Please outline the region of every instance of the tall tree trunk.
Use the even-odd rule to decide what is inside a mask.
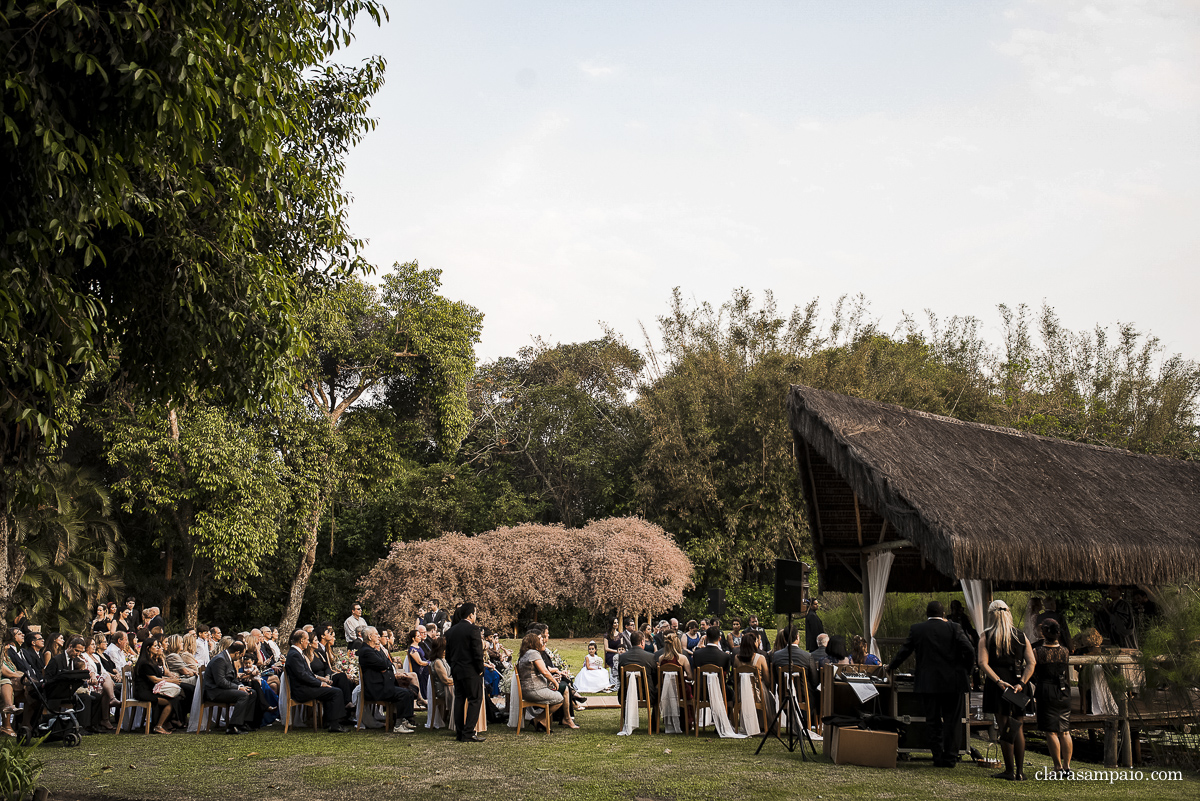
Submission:
[[[287,604],[279,625],[279,630],[285,636],[289,636],[295,630],[308,581],[314,568],[317,550],[317,541],[321,514],[325,500],[321,498],[316,502],[307,526],[304,551],[291,587]]]
[[[11,581],[11,573],[9,556],[10,548],[10,542],[15,536],[10,515],[4,510],[0,509],[0,619],[6,622],[16,583]]]
[[[204,572],[193,565],[192,569],[187,577],[185,595],[184,623],[185,629],[197,627],[198,621],[199,592]]]

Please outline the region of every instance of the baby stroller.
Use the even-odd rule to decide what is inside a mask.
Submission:
[[[89,679],[89,671],[64,671],[59,674],[59,681],[64,682],[72,690],[69,701],[51,702],[47,697],[43,685],[26,677],[23,680],[27,704],[36,704],[38,710],[33,727],[22,727],[19,738],[27,744],[40,740],[61,740],[66,748],[81,745],[83,731],[76,714],[86,709],[84,701],[75,691]],[[50,711],[57,705],[59,711]],[[71,707],[64,707],[68,702]]]

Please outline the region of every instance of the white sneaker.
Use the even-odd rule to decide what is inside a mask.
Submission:
[[[405,734],[413,733],[415,730],[406,723],[402,722],[393,727],[392,733]]]

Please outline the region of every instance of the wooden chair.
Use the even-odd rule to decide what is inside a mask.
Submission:
[[[618,700],[621,712],[621,728],[624,728],[625,720],[625,699],[627,683],[630,676],[637,675],[641,677],[637,685],[637,706],[639,710],[645,708],[649,716],[648,731],[652,735],[657,729],[657,712],[655,703],[651,698],[648,676],[645,668],[640,665],[624,665],[619,668],[619,681]]]
[[[127,710],[143,709],[145,720],[145,733],[149,735],[153,716],[154,701],[139,701],[134,697],[132,668],[127,665],[122,673],[122,698],[117,729],[117,734],[121,733],[124,726]],[[132,718],[130,724],[132,731]]]
[[[760,720],[760,731],[765,731],[767,727],[767,721],[765,689],[756,669],[751,665],[735,666],[733,675],[734,687],[734,693],[732,722],[736,730],[741,709],[742,675],[750,674],[752,694],[755,710]]]
[[[660,717],[664,713],[662,692],[665,685],[665,676],[669,674],[675,674],[678,693],[678,705],[681,712],[682,732],[691,727],[691,706],[688,701],[687,693],[686,677],[682,665],[664,665],[659,662],[658,671],[658,689],[659,693],[658,704],[659,708],[658,713]],[[661,722],[659,723],[660,733],[663,733]]]
[[[312,727],[315,732],[319,730],[320,716],[322,708],[315,699],[308,701],[295,701],[291,691],[290,680],[285,669],[280,677],[281,685],[281,696],[286,692],[287,698],[287,708],[284,712],[283,727],[284,735],[288,732],[291,723],[293,710],[299,708],[308,710],[312,720]],[[362,694],[360,691],[360,699]]]
[[[716,674],[721,694],[719,704],[727,710],[728,706],[725,688],[725,675],[723,669],[715,665],[702,665],[696,670],[693,711],[695,737],[699,735],[701,716],[702,709],[711,709],[716,699],[709,698],[708,674]]]
[[[820,732],[820,716],[814,715],[813,704],[809,694],[809,684],[807,671],[801,667],[793,667],[789,675],[786,665],[776,668],[775,675],[775,683],[777,698],[779,698],[781,720],[780,727],[786,725],[791,729],[791,721],[786,717],[787,710],[783,709],[785,681],[790,674],[792,687],[795,695],[796,707],[801,715],[804,723],[811,731]]]
[[[221,712],[225,713],[227,721],[232,712],[234,705],[224,702],[203,700],[204,696],[202,695],[199,714],[200,716],[197,722],[197,733],[206,733],[214,723],[219,725]],[[204,677],[207,666],[203,666],[197,680],[197,692],[203,693]]]
[[[523,723],[525,710],[529,708],[544,708],[543,723],[548,734],[551,730],[551,715],[554,710],[558,709],[561,704],[548,704],[544,702],[528,701],[524,698],[519,672],[514,672],[515,679],[517,684],[518,713],[517,722],[517,733],[520,733]]]

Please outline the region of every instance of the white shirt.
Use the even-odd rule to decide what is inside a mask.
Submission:
[[[195,655],[198,663],[203,666],[207,665],[211,659],[209,642],[203,639],[197,638],[196,645]]]
[[[116,643],[110,643],[105,650],[105,655],[116,665],[118,674],[122,673],[127,663],[126,657],[124,653]]]
[[[281,652],[279,646],[274,640],[266,641],[266,644],[270,651],[271,650],[274,656],[275,660],[279,660],[281,656]]]
[[[355,633],[358,627],[367,625],[366,619],[362,616],[357,617],[352,614],[344,622],[344,632],[347,643],[352,642],[355,638]]]

